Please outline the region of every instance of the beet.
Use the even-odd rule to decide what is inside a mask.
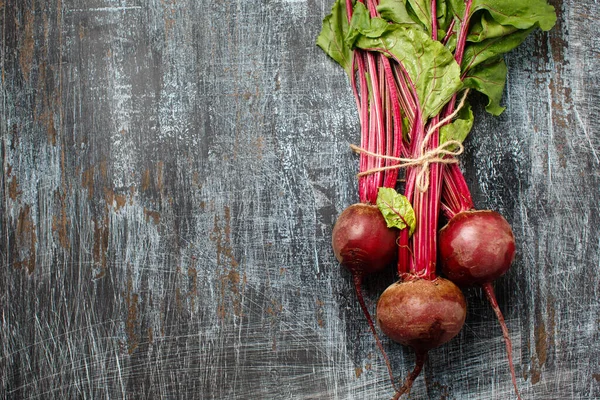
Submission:
[[[510,225],[499,213],[488,210],[480,211],[466,211],[456,214],[439,233],[439,252],[442,271],[445,276],[456,284],[463,286],[480,285],[493,281],[503,275],[509,268],[514,258],[515,252],[515,240]]]
[[[410,390],[414,381],[422,370],[428,351],[449,341],[459,333],[465,321],[466,315],[466,301],[460,289],[449,280],[438,277],[432,280],[415,278],[395,283],[388,287],[380,296],[377,306],[377,322],[383,332],[394,341],[413,348],[416,354],[416,365],[414,369],[408,376],[402,388],[396,393],[396,398]]]
[[[394,283],[383,292],[377,304],[377,321],[382,331],[391,339],[401,344],[412,347],[416,352],[425,352],[444,344],[457,335],[464,323],[466,315],[466,302],[461,290],[449,280],[439,277],[433,280],[423,279],[416,279]]]
[[[521,399],[517,384],[512,352],[512,345],[505,320],[497,302],[492,282],[501,276],[510,268],[515,256],[515,239],[509,224],[499,213],[488,210],[480,211],[464,211],[457,213],[439,233],[439,249],[442,272],[449,279],[461,286],[480,285],[498,319],[505,343],[512,382],[518,399]]]
[[[388,228],[385,220],[378,207],[374,205],[363,203],[357,203],[346,208],[338,218],[332,232],[332,245],[337,260],[352,273],[354,287],[360,307],[367,321],[378,348],[385,362],[393,388],[397,391],[389,358],[384,349],[362,294],[362,281],[364,276],[377,272],[395,261],[397,252],[396,242],[398,234],[398,230],[394,228]]]
[[[357,203],[346,208],[338,218],[332,233],[332,244],[336,259],[353,274],[362,276],[380,271],[391,263],[395,261],[397,252],[396,242],[399,230],[389,228],[377,206],[369,204]]]

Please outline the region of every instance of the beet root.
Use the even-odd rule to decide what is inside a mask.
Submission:
[[[380,297],[377,306],[377,321],[381,329],[390,339],[401,344],[412,347],[418,354],[422,354],[449,341],[458,334],[464,324],[466,316],[466,302],[461,290],[454,284],[446,279],[439,277],[433,280],[417,279],[394,283],[385,290]]]
[[[428,351],[449,341],[459,333],[465,321],[466,315],[466,302],[461,290],[449,280],[439,277],[433,280],[415,278],[392,284],[381,295],[377,305],[377,321],[382,331],[394,341],[413,348],[416,353],[416,364],[414,370],[408,375],[402,388],[398,390],[394,399],[398,399],[402,395],[410,391],[413,383],[420,373],[426,360]]]
[[[357,203],[346,208],[338,218],[332,232],[332,244],[336,259],[353,274],[362,276],[380,271],[395,260],[397,252],[396,242],[399,230],[389,228],[377,206],[369,204]]]
[[[517,398],[521,399],[517,384],[512,352],[512,345],[504,318],[497,302],[491,282],[503,275],[511,266],[515,253],[515,240],[510,225],[501,215],[493,211],[485,210],[483,211],[469,211],[457,213],[439,233],[439,248],[442,271],[447,278],[459,285],[464,286],[477,285],[481,286],[498,319],[504,338],[511,377]]]
[[[358,301],[386,365],[393,388],[397,391],[395,384],[391,363],[384,349],[363,297],[361,285],[364,276],[380,271],[396,259],[397,249],[396,243],[398,230],[388,228],[384,218],[377,206],[363,203],[357,203],[346,208],[338,218],[332,232],[332,244],[337,260],[351,272]]]
[[[439,233],[439,249],[440,259],[443,275],[455,283],[461,286],[481,285],[493,281],[505,273],[509,268],[514,258],[515,252],[515,240],[510,225],[499,213],[488,210],[461,212],[455,215]]]

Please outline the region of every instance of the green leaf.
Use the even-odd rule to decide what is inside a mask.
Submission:
[[[450,13],[456,16],[460,19],[457,23],[458,24],[463,17],[465,13],[465,5],[464,0],[447,0],[447,4],[450,10],[451,10]]]
[[[397,193],[394,189],[381,187],[378,192],[376,203],[384,218],[389,228],[396,227],[394,228],[402,229],[409,228],[409,234],[412,235],[416,228],[416,220],[414,211],[409,201],[404,195]]]
[[[510,25],[520,29],[528,29],[537,25],[543,30],[546,31],[552,28],[556,22],[556,14],[553,6],[549,5],[546,0],[473,0],[471,12],[471,15],[480,10],[488,10],[493,19],[502,25]]]
[[[488,97],[487,111],[494,115],[500,115],[504,110],[500,103],[506,79],[506,65],[501,58],[502,54],[511,51],[523,42],[532,31],[538,27],[544,30],[549,30],[556,23],[556,15],[553,7],[544,0],[473,0],[470,16],[472,26],[470,32],[461,67],[465,86],[479,91]],[[458,15],[464,15],[464,3],[460,0],[448,0],[450,5]]]
[[[488,39],[478,43],[468,43],[465,50],[463,61],[461,66],[463,74],[476,66],[485,62],[495,60],[503,54],[512,50],[522,43],[534,28],[532,28],[525,30],[519,30],[509,35],[496,38]]]
[[[423,25],[426,29],[431,36],[432,27],[431,14],[431,0],[406,0],[414,13],[414,14]]]
[[[451,11],[448,5],[445,1],[437,1],[437,12],[438,28],[439,32],[438,35],[438,39],[441,40],[444,36],[450,24],[454,18],[454,15],[450,11]],[[444,31],[442,35],[442,31]]]
[[[328,54],[333,59],[343,67],[350,76],[353,72],[353,50],[346,44],[345,39],[349,29],[349,25],[347,15],[346,0],[336,0],[332,8],[331,13],[324,18],[321,31],[317,39],[316,44]]]
[[[369,38],[379,38],[385,31],[390,23],[381,18],[370,18],[370,14],[366,7],[363,3],[357,3],[354,8],[352,18],[350,22],[349,30],[346,39],[346,44],[351,47],[353,47],[358,37],[362,35]]]
[[[474,115],[472,110],[470,104],[466,103],[459,112],[456,119],[452,122],[440,128],[440,144],[450,141],[457,141],[461,143],[465,140],[472,128],[474,120]],[[450,150],[457,150],[454,148],[450,148]]]
[[[370,37],[360,34],[355,35],[355,46],[364,49],[380,51],[387,55],[395,58],[406,70],[416,89],[424,120],[439,113],[442,108],[462,86],[460,75],[460,69],[451,52],[439,42],[432,39],[423,31],[407,26],[392,24],[387,24],[385,31],[378,37]]]
[[[483,12],[480,19],[476,21],[472,20],[470,30],[466,41],[475,42],[481,42],[487,39],[497,38],[509,35],[517,31],[519,29],[510,25],[508,26],[502,25],[494,20],[487,12]]]
[[[398,24],[411,26],[425,31],[431,35],[431,6],[430,1],[412,0],[381,0],[377,6],[377,10],[380,16],[387,21]],[[453,18],[452,14],[448,12],[448,8],[445,1],[437,1],[438,34],[441,39]]]
[[[546,0],[473,0],[469,18],[471,18],[477,11],[486,10],[490,13],[491,17],[500,24],[513,26],[519,29],[527,29],[539,25],[541,29],[546,31],[552,28],[556,21],[556,14],[553,6],[549,5]],[[447,0],[447,3],[453,11],[453,14],[458,16],[463,17],[465,13],[465,5],[464,0]]]
[[[406,0],[380,0],[377,10],[382,18],[387,21],[403,25],[409,25],[423,30],[424,26],[416,19],[411,16],[406,7]]]
[[[500,104],[506,81],[507,69],[504,59],[501,58],[489,63],[482,64],[470,70],[465,77],[464,82],[465,86],[478,91],[488,97],[488,103],[485,110],[491,114],[497,116],[501,114],[505,109]]]

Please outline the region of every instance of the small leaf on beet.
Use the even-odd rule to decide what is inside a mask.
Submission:
[[[416,226],[416,220],[414,211],[408,199],[403,195],[398,193],[392,188],[382,188],[379,189],[376,203],[383,216],[386,221],[388,227],[393,227],[401,229],[409,228],[410,236],[414,233]]]

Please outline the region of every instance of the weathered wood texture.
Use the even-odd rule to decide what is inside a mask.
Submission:
[[[333,221],[342,208],[356,201],[356,159],[347,146],[357,140],[357,114],[345,74],[314,45],[321,21],[332,5],[330,0],[209,1],[205,0],[0,0],[1,111],[0,324],[0,395],[6,399],[91,398],[252,399],[385,399],[391,395],[387,375],[352,291],[350,276],[336,264],[329,243]],[[592,0],[555,1],[560,23],[548,34],[537,33],[507,57],[510,73],[503,116],[494,119],[477,106],[477,121],[463,165],[479,206],[500,210],[512,224],[520,247],[514,268],[497,283],[499,299],[513,337],[518,381],[525,399],[600,399],[600,253],[600,155],[598,78],[600,73],[599,6]],[[420,399],[507,399],[513,396],[500,329],[479,290],[468,290],[469,316],[464,331],[448,345],[433,351],[411,397]],[[412,368],[413,354],[384,339],[398,377]],[[394,278],[392,271],[365,283],[369,306]]]

